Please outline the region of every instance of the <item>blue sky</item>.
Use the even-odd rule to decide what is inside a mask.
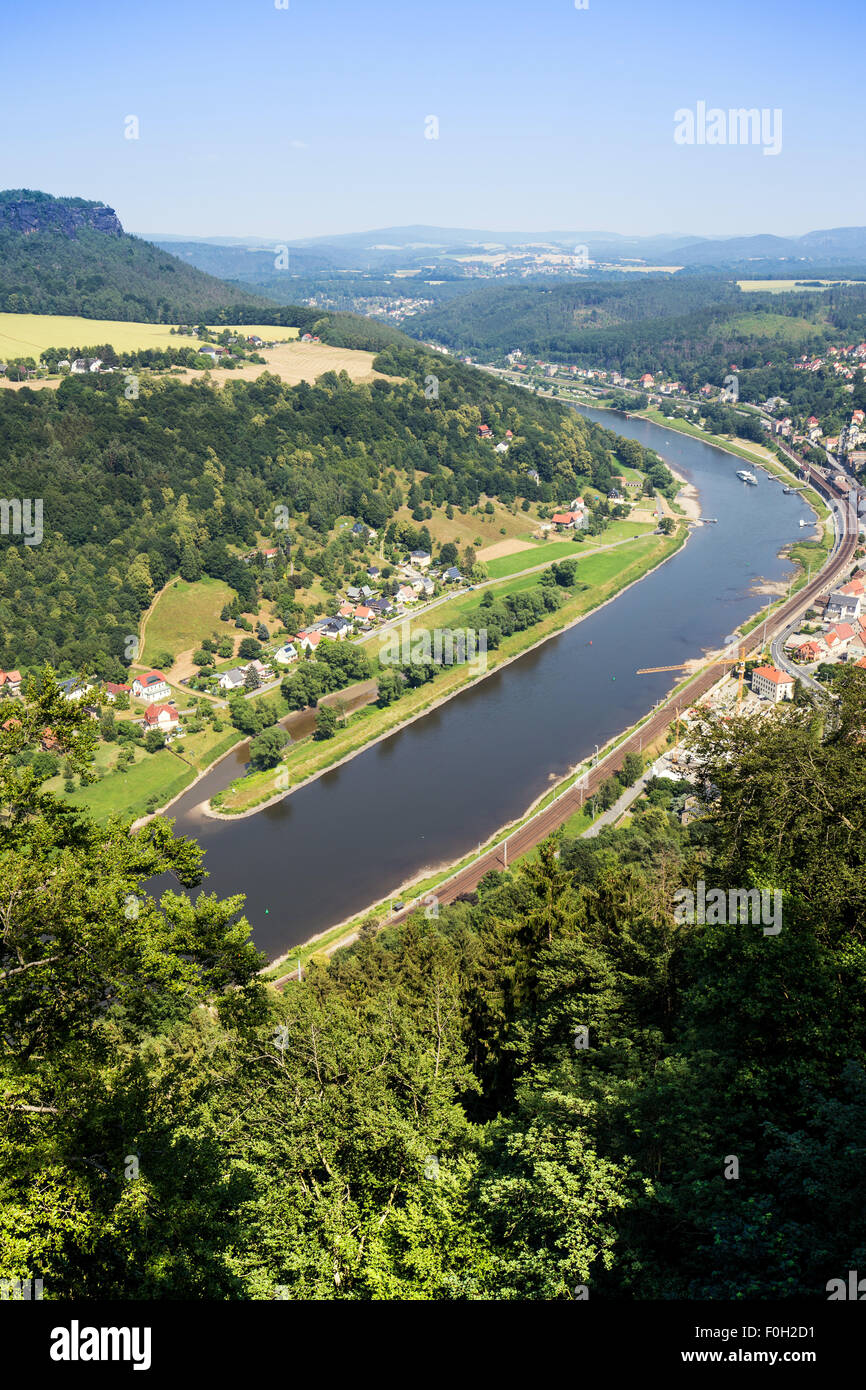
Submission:
[[[866,224],[866,180],[862,179],[862,58],[866,11],[863,0],[838,0],[824,7],[798,0],[730,0],[715,6],[696,0],[593,0],[581,11],[569,0],[291,0],[284,11],[271,0],[152,0],[140,5],[93,0],[87,5],[8,6],[4,15],[0,94],[3,131],[0,184],[101,199],[115,207],[127,229],[142,232],[292,238],[414,223],[507,230],[561,229],[728,234],[768,231],[794,234],[821,227]],[[766,157],[760,147],[674,144],[674,111],[711,106],[782,109],[782,153]],[[134,114],[140,122],[139,139],[124,139],[124,119]],[[425,139],[425,118],[439,120],[439,139]]]

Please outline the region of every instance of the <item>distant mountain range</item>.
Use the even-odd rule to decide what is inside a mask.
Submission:
[[[554,230],[547,232],[502,232],[480,229],[441,228],[423,224],[293,240],[287,237],[195,238],[153,233],[149,239],[196,265],[224,275],[249,274],[273,258],[277,246],[288,245],[294,274],[358,270],[386,272],[390,269],[419,267],[485,247],[513,248],[550,246],[571,250],[584,245],[592,261],[626,265],[633,262],[675,264],[682,267],[737,268],[756,261],[763,268],[776,262],[783,269],[792,261],[802,268],[811,264],[829,265],[862,264],[866,261],[866,227],[851,227],[813,231],[797,238],[767,234],[714,238],[675,233],[646,236],[631,236],[596,230]]]

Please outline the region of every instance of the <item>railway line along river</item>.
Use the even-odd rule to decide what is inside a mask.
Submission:
[[[697,527],[685,548],[607,605],[408,726],[258,814],[232,822],[206,817],[200,806],[240,772],[238,753],[213,768],[169,809],[177,834],[194,836],[206,850],[204,891],[243,893],[256,944],[271,959],[378,900],[425,869],[455,861],[525,810],[552,782],[649,711],[674,683],[670,675],[636,676],[638,667],[677,663],[722,646],[726,637],[767,601],[754,590],[759,581],[785,581],[792,569],[779,550],[806,535],[798,521],[812,514],[796,494],[784,495],[780,484],[761,472],[757,488],[743,483],[735,475],[742,462],[714,446],[645,421],[587,408],[581,413],[652,448],[697,487],[704,515],[717,518],[717,524]],[[165,877],[150,886],[156,891],[177,884]]]

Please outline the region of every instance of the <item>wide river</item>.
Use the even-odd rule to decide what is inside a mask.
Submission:
[[[611,603],[421,719],[266,810],[233,823],[208,818],[197,807],[241,772],[244,758],[237,752],[223,761],[170,808],[177,834],[194,836],[206,850],[206,890],[225,895],[243,892],[256,944],[272,958],[379,899],[423,869],[456,860],[505,823],[520,816],[550,783],[642,716],[676,683],[675,675],[636,676],[637,667],[677,663],[722,645],[726,636],[768,600],[753,593],[757,581],[787,579],[792,568],[777,556],[783,545],[813,532],[799,529],[799,519],[813,516],[799,499],[760,471],[756,488],[735,477],[741,462],[711,445],[643,421],[586,408],[584,415],[656,450],[697,487],[704,515],[718,518],[718,524],[696,527],[682,551]]]

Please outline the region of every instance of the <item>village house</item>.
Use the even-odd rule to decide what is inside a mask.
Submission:
[[[107,700],[112,704],[120,694],[124,694],[128,695],[131,694],[131,687],[123,683],[105,682],[103,688]]]
[[[398,587],[396,595],[397,602],[400,604],[412,603],[417,601],[417,596],[412,588],[407,585],[402,585]]]
[[[382,619],[394,612],[394,604],[387,598],[383,596],[375,599],[370,602],[369,606],[376,617]]]
[[[810,639],[798,646],[795,653],[798,660],[804,663],[813,663],[819,660],[822,655],[822,647],[815,641]]]
[[[227,670],[219,673],[218,678],[218,684],[221,689],[229,691],[236,691],[244,688],[245,680],[245,668],[240,667]]]
[[[274,654],[274,660],[280,665],[288,665],[299,658],[299,654],[293,640],[289,640],[280,648]]]
[[[86,678],[72,677],[60,683],[59,688],[65,699],[71,701],[77,701],[95,688],[95,682]]]
[[[864,587],[861,580],[853,580],[838,589],[832,591],[828,598],[824,613],[824,623],[840,620],[850,622],[859,619],[863,601]]]
[[[143,724],[146,729],[156,728],[164,733],[174,735],[180,730],[179,712],[171,705],[159,703],[150,703],[144,713]]]
[[[17,670],[7,671],[0,670],[0,689],[13,694],[18,694],[20,690],[22,679],[21,673]]]
[[[463,582],[463,577],[457,566],[451,566],[443,573],[443,582],[449,583],[456,582]]]
[[[795,685],[794,677],[779,670],[774,665],[766,665],[753,670],[751,681],[751,689],[761,698],[769,699],[775,703],[783,699],[792,699]]]
[[[432,558],[430,554],[423,550],[414,550],[410,553],[409,560],[412,565],[423,569],[429,567]]]
[[[300,649],[306,653],[315,652],[322,639],[322,634],[317,631],[308,630],[299,632],[297,640]]]
[[[152,670],[134,679],[132,683],[132,692],[136,699],[146,699],[150,701],[163,701],[169,698],[171,694],[170,686],[161,672]]]
[[[354,610],[353,616],[356,622],[363,627],[368,627],[375,616],[373,610],[369,607],[365,605],[358,605]]]
[[[841,622],[823,634],[823,640],[828,650],[837,655],[844,653],[855,636],[855,630],[848,622]]]

